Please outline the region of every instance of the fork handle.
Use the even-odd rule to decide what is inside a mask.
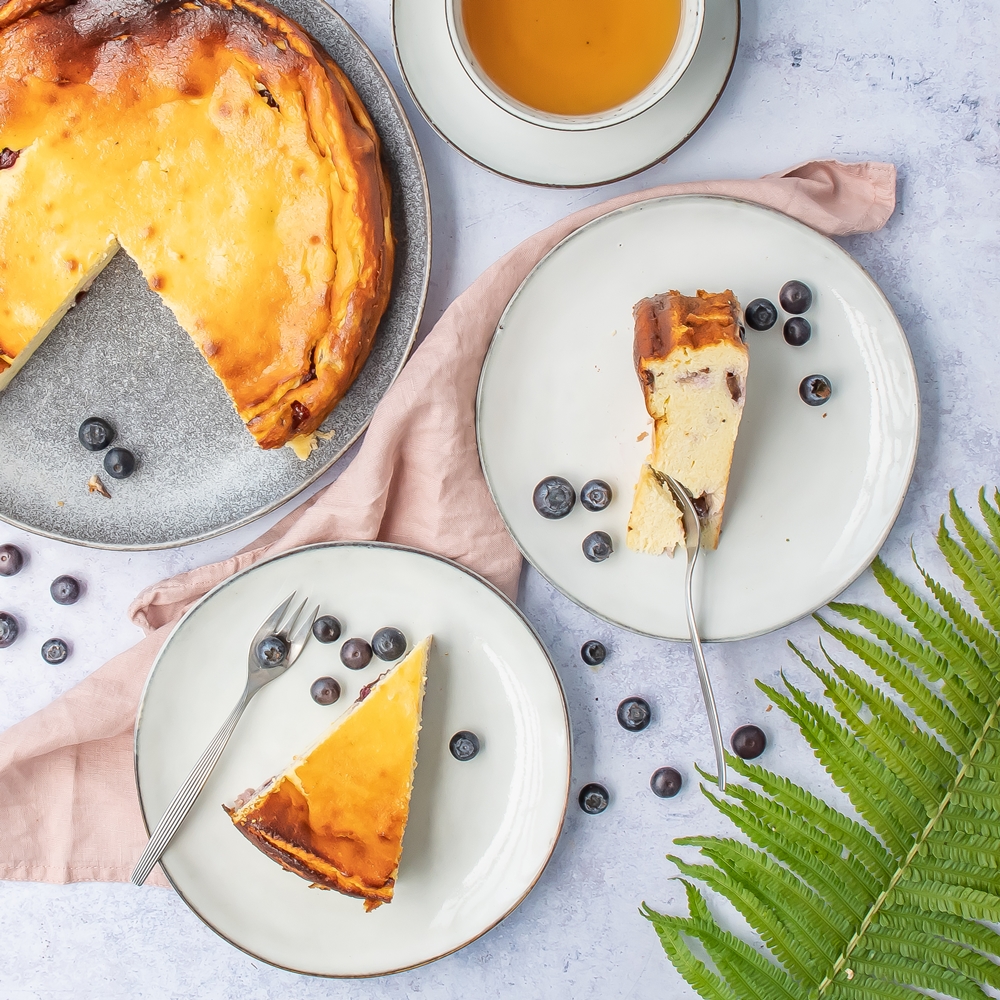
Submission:
[[[248,686],[237,704],[197,762],[169,805],[155,828],[145,849],[139,859],[131,876],[131,882],[138,886],[142,885],[156,864],[193,805],[221,756],[253,693]]]

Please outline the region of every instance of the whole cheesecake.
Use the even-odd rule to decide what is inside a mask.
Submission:
[[[343,73],[300,27],[266,4],[248,0],[9,0],[0,6],[0,391],[7,384],[120,247],[132,257],[218,376],[251,434],[264,449],[292,443],[299,452],[353,383],[367,358],[389,296],[394,257],[389,188],[381,165],[378,136],[361,100]]]

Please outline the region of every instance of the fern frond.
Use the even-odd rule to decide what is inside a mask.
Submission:
[[[949,512],[962,543],[968,551],[980,572],[995,591],[1000,587],[1000,556],[987,539],[972,522],[958,503],[955,490],[949,492]]]
[[[937,539],[939,548],[952,571],[959,578],[990,626],[996,630],[1000,626],[1000,596],[993,585],[972,556],[956,542],[947,529],[945,520],[942,516]]]
[[[1000,510],[990,505],[986,495],[985,487],[982,487],[978,495],[978,503],[981,514],[987,526],[994,545],[1000,546]],[[1000,504],[1000,491],[995,491],[998,504]]]

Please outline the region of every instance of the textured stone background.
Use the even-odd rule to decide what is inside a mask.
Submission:
[[[732,82],[710,121],[669,161],[609,189],[577,191],[538,190],[502,180],[467,162],[432,133],[404,95],[425,156],[432,189],[436,258],[425,328],[483,268],[526,235],[575,208],[629,190],[667,181],[761,174],[813,156],[891,159],[900,169],[899,208],[884,232],[845,241],[884,288],[909,334],[921,382],[924,424],[916,477],[884,555],[905,570],[910,539],[933,567],[931,534],[951,488],[970,504],[980,484],[998,483],[998,336],[1000,135],[1000,0],[744,0],[743,38]],[[712,763],[709,739],[686,649],[631,637],[590,619],[528,572],[520,600],[554,655],[568,695],[574,733],[575,785],[600,777],[614,790],[613,807],[596,819],[572,808],[555,857],[533,893],[509,919],[463,952],[415,972],[380,981],[328,982],[296,977],[256,963],[219,940],[168,891],[112,885],[49,886],[0,882],[0,998],[87,1000],[148,997],[264,998],[461,997],[656,998],[690,996],[635,907],[644,899],[663,909],[684,905],[665,855],[673,836],[724,829],[696,790],[692,762]],[[137,638],[123,611],[139,588],[163,576],[230,553],[264,529],[266,522],[195,548],[140,555],[89,552],[0,529],[0,541],[15,541],[31,552],[30,569],[3,585],[3,604],[30,621],[26,637],[0,661],[0,727],[39,708]],[[775,680],[780,669],[810,687],[784,642],[791,638],[815,649],[817,628],[808,620],[765,638],[709,649],[727,729],[749,720],[765,726],[771,742],[762,763],[792,776],[808,776],[813,788],[836,798],[795,731],[771,714],[751,678]],[[401,91],[389,35],[389,0],[340,0],[338,6],[374,49]],[[640,736],[627,735],[614,721],[614,705],[633,693],[644,693],[654,705],[654,724]],[[63,571],[80,575],[88,583],[87,597],[72,609],[58,609],[44,592],[50,579]],[[660,802],[647,789],[648,774],[664,762],[680,767],[689,781],[679,798]],[[42,638],[64,633],[76,648],[65,668],[44,667],[36,653]],[[576,650],[593,635],[608,643],[610,657],[599,671],[581,665]],[[874,598],[868,575],[850,589],[851,598]],[[819,456],[811,475],[824,475]]]

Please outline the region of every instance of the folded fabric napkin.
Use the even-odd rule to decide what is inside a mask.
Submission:
[[[148,635],[43,710],[0,734],[0,878],[57,882],[94,880],[127,881],[146,840],[134,783],[132,737],[139,696],[153,660],[179,617],[218,582],[254,563],[299,545],[331,540],[382,540],[411,545],[450,557],[484,576],[508,594],[515,596],[521,558],[490,497],[478,460],[475,430],[475,399],[480,369],[497,322],[509,298],[539,259],[574,229],[614,209],[646,199],[679,194],[721,194],[773,207],[828,235],[874,231],[885,225],[895,205],[895,167],[881,163],[846,164],[824,159],[756,180],[702,182],[665,186],[629,194],[577,212],[529,238],[493,265],[454,301],[416,351],[377,408],[360,450],[340,477],[231,559],[184,573],[143,591],[128,612]],[[158,868],[149,883],[167,884]]]

